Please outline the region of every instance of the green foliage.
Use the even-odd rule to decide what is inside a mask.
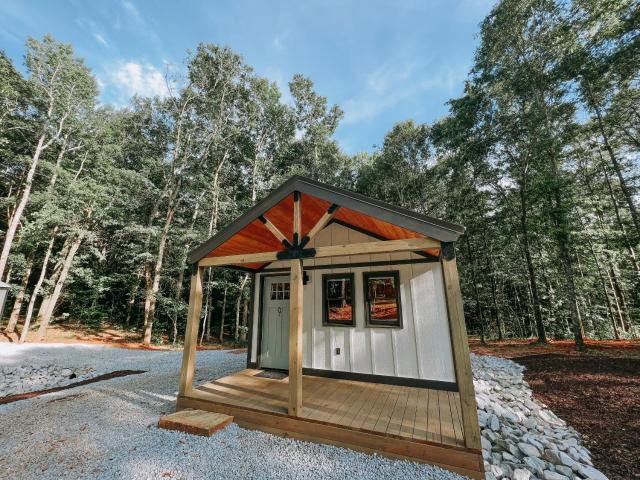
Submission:
[[[48,37],[27,40],[25,60],[28,74],[25,79],[0,51],[0,186],[0,229],[6,230],[25,183],[25,176],[40,138],[49,145],[43,152],[7,268],[15,297],[26,280],[26,303],[44,274],[36,305],[63,282],[56,313],[95,327],[108,323],[124,330],[146,330],[150,340],[177,343],[185,325],[190,272],[186,264],[186,252],[221,229],[292,174],[301,174],[467,226],[457,250],[469,330],[487,337],[523,337],[580,338],[582,332],[596,339],[637,335],[640,300],[640,270],[636,256],[640,234],[637,212],[640,139],[638,69],[638,10],[631,1],[577,0],[571,2],[501,0],[482,24],[479,48],[462,96],[449,101],[450,114],[430,126],[409,120],[397,123],[374,152],[347,156],[332,138],[344,113],[316,91],[312,80],[296,74],[289,84],[291,104],[285,104],[277,85],[255,74],[239,55],[225,47],[201,43],[187,58],[184,70],[172,72],[168,98],[133,98],[127,108],[96,107],[97,86],[90,72],[69,46]],[[242,288],[243,271],[206,271],[203,335],[218,338],[223,319],[227,338],[232,338],[236,316],[240,319],[240,337],[245,337],[244,310],[250,289]],[[70,276],[60,279],[65,261],[71,259]],[[72,245],[79,239],[80,246],[74,255]]]

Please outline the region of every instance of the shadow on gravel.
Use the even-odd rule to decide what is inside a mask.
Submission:
[[[138,374],[147,372],[143,370],[118,370],[89,379],[63,386],[33,392],[29,392],[0,398],[0,405],[36,397],[46,394],[74,388],[80,386],[98,382],[115,378]]]
[[[580,356],[557,354],[548,354],[519,357],[512,359],[526,367],[524,374],[536,397],[583,435],[585,445],[591,452],[595,466],[600,469],[612,480],[630,480],[640,478],[640,389],[640,359],[597,356]]]

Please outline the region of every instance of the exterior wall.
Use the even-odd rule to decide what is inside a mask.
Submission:
[[[373,254],[305,260],[303,266],[320,265],[339,265],[382,261],[389,263],[381,266],[327,268],[307,271],[311,281],[304,286],[303,335],[303,367],[308,368],[412,378],[449,382],[456,382],[441,267],[439,262],[394,265],[395,260],[420,259],[424,257],[411,253],[391,254]],[[403,320],[403,329],[386,327],[376,328],[365,327],[363,272],[397,270],[400,274],[400,291]],[[353,272],[355,277],[354,294],[355,327],[327,327],[322,325],[322,274]],[[365,242],[378,240],[356,231],[333,223],[318,234],[309,246],[321,246]],[[261,274],[256,274],[251,362],[257,361]],[[288,262],[274,262],[267,269],[288,268]],[[336,348],[340,348],[340,355],[335,354]]]

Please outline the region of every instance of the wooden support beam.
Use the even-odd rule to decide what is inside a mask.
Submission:
[[[184,395],[188,394],[192,391],[195,366],[195,358],[199,323],[202,304],[202,278],[203,268],[196,267],[191,278],[191,282],[188,311],[181,371],[180,370],[179,394]]]
[[[202,267],[230,265],[252,263],[264,263],[276,261],[278,252],[272,252],[249,253],[245,254],[215,257],[206,257],[199,261],[199,266]]]
[[[445,289],[453,355],[455,369],[461,404],[461,410],[465,444],[466,448],[481,449],[480,433],[470,359],[469,348],[463,309],[463,305],[455,256],[449,254],[448,258],[442,258],[442,270]]]
[[[289,355],[289,396],[288,413],[292,416],[300,416],[302,412],[302,347],[303,315],[303,277],[302,260],[296,259],[291,261],[290,286],[290,302]]]
[[[294,191],[294,200],[293,223],[293,245],[295,246],[299,245],[301,232],[301,195],[299,191]]]
[[[409,251],[417,251],[429,249],[440,248],[441,244],[439,241],[428,238],[412,238],[408,239],[381,241],[339,245],[320,247],[315,248],[315,258],[322,258],[336,256],[365,254],[386,253]],[[248,263],[263,263],[272,262],[278,260],[277,256],[279,252],[262,252],[218,257],[206,257],[199,261],[199,266],[202,267],[245,264]]]
[[[339,206],[334,203],[323,215],[316,223],[309,232],[304,238],[302,242],[303,246],[307,244],[311,240],[315,237],[314,236],[327,226],[327,225],[333,218]]]
[[[336,256],[365,254],[386,253],[409,251],[417,251],[436,248],[440,248],[440,242],[429,238],[410,238],[412,239],[391,240],[330,246],[316,247],[316,258],[320,258]]]
[[[289,247],[291,246],[291,243],[283,233],[268,219],[262,215],[258,218],[272,234],[281,242],[286,246]]]

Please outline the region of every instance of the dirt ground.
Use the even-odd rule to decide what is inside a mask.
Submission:
[[[99,329],[73,323],[57,323],[49,326],[45,343],[70,343],[101,344],[121,348],[151,350],[161,350],[182,349],[182,344],[173,347],[168,337],[163,338],[163,343],[149,346],[142,345],[140,332],[128,331],[108,325],[104,325]],[[218,342],[205,343],[197,348],[199,350],[233,349],[237,347],[231,342],[226,342],[222,344]],[[17,342],[20,332],[9,334],[3,333],[4,324],[0,329],[0,342]],[[28,334],[27,342],[36,342],[36,329]],[[246,349],[237,349],[242,353]]]
[[[587,352],[577,352],[571,342],[562,341],[541,345],[526,341],[511,341],[497,342],[482,346],[477,339],[472,339],[470,345],[473,352],[511,358],[527,367],[525,377],[537,398],[582,434],[586,445],[592,453],[595,466],[604,472],[611,480],[632,480],[640,477],[640,342],[589,341]]]

